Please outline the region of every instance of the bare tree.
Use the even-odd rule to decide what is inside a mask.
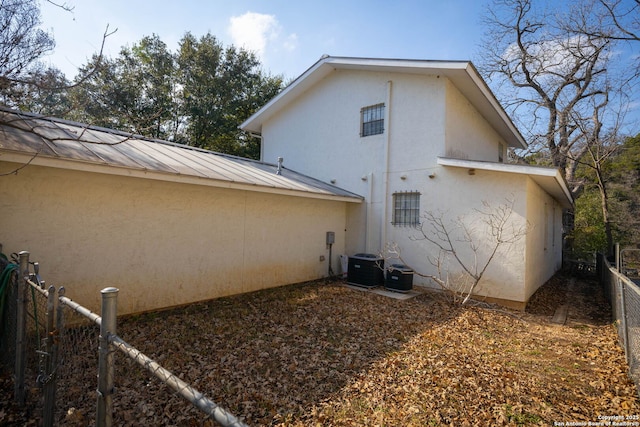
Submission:
[[[637,49],[640,45],[640,0],[582,0],[572,3],[568,12],[562,15],[560,22],[562,28],[568,32],[605,40],[616,46],[617,55],[616,60],[622,68],[627,70],[627,77],[631,84],[637,83],[638,77],[640,77],[640,57],[637,53]]]
[[[579,2],[575,4],[567,18],[566,23],[573,30],[588,35],[605,38],[616,41],[623,41],[640,42],[640,0],[592,0],[585,2]]]
[[[495,0],[486,18],[487,30],[487,39],[484,45],[486,55],[478,68],[494,83],[505,85],[511,89],[503,99],[504,104],[517,122],[525,127],[530,134],[530,144],[533,149],[542,149],[548,152],[552,165],[561,169],[574,194],[579,193],[581,184],[574,179],[578,162],[589,150],[575,117],[592,117],[592,108],[606,98],[611,102],[608,83],[612,68],[611,40],[598,33],[579,33],[570,31],[563,21],[563,15],[539,8],[533,0]]]
[[[443,212],[425,212],[419,235],[412,237],[412,241],[428,241],[437,251],[437,255],[428,257],[428,261],[436,270],[436,274],[427,274],[410,266],[418,276],[431,279],[454,298],[465,304],[471,299],[489,267],[494,261],[501,250],[518,241],[526,235],[528,226],[512,221],[515,199],[509,197],[504,203],[494,206],[483,200],[483,208],[474,210],[475,222],[461,216],[448,223]],[[385,251],[385,257],[399,260],[402,264],[406,264],[401,254],[401,247],[396,243],[389,243]],[[450,276],[449,265],[451,261],[461,269],[462,275],[453,280]]]
[[[107,27],[102,37],[102,42],[94,68],[85,69],[82,75],[76,78],[73,84],[69,84],[64,76],[55,68],[46,69],[39,60],[44,55],[54,50],[55,43],[51,35],[40,28],[40,12],[38,0],[1,0],[0,5],[0,103],[9,108],[19,108],[27,105],[33,109],[39,110],[64,109],[65,100],[55,94],[82,84],[94,73],[101,61],[106,40],[113,32]],[[43,148],[46,141],[53,142],[57,137],[51,137],[51,129],[55,126],[45,120],[41,121],[34,120],[33,116],[24,116],[17,111],[8,111],[3,107],[0,113],[0,126],[19,129],[36,135],[42,139]],[[58,3],[48,0],[49,3],[71,13],[73,8],[65,3]],[[48,96],[41,96],[24,101],[30,94],[46,92]],[[40,151],[37,151],[31,160],[10,173],[15,173],[33,161]],[[84,138],[86,128],[77,139],[86,142],[93,142]],[[129,137],[123,137],[123,142]]]
[[[4,91],[13,83],[25,81],[28,77],[28,71],[40,57],[54,49],[55,43],[52,37],[40,28],[40,13],[37,2],[33,0],[4,0],[0,5],[0,89]]]
[[[611,200],[609,195],[608,180],[606,173],[607,166],[612,158],[619,153],[624,139],[621,129],[625,121],[625,106],[620,104],[612,105],[608,96],[590,99],[592,116],[584,117],[574,114],[573,119],[581,136],[581,142],[586,150],[586,156],[575,161],[591,172],[589,182],[584,182],[585,185],[593,185],[598,190],[607,246],[607,253],[612,256],[614,239],[613,232],[613,222],[610,208]],[[617,89],[613,88],[607,91],[607,95],[615,93]],[[624,98],[624,93],[619,96]]]
[[[10,92],[17,86],[19,91],[25,92],[25,87],[32,87],[50,90],[60,90],[72,88],[81,84],[92,75],[103,57],[103,50],[107,38],[118,30],[110,31],[108,25],[103,33],[101,46],[95,62],[96,66],[88,69],[71,84],[66,83],[64,79],[59,78],[51,80],[51,75],[59,73],[58,69],[46,70],[39,61],[41,57],[55,49],[55,42],[51,35],[40,28],[40,12],[38,0],[3,0],[0,4],[0,93],[4,100],[5,105],[12,106],[6,101],[11,99]],[[74,9],[65,3],[60,4],[52,1],[47,2],[66,11],[70,12]]]

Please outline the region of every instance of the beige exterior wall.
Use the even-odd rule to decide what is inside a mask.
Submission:
[[[32,261],[40,262],[40,273],[47,283],[65,287],[69,297],[93,310],[99,310],[100,290],[111,285],[120,288],[119,313],[134,313],[324,277],[328,274],[328,250],[324,240],[326,231],[335,231],[336,241],[333,248],[333,270],[339,272],[338,254],[344,253],[347,203],[343,202],[167,182],[35,166],[29,166],[17,174],[0,178],[0,240],[6,253],[29,249]]]
[[[390,221],[389,210],[390,196],[385,195],[385,182],[399,181],[400,176],[409,174],[424,181],[436,167],[437,157],[444,155],[445,121],[445,78],[411,74],[337,70],[268,120],[263,127],[263,161],[273,161],[279,156],[283,156],[285,166],[348,190],[364,197],[365,203],[350,208],[353,214],[347,228],[348,253],[365,252],[378,253],[383,249],[385,228]],[[385,130],[383,134],[360,137],[361,108],[380,103],[385,103]]]
[[[497,133],[481,115],[450,81],[447,81],[446,110],[446,143],[445,156],[454,158],[497,162],[499,158],[499,152],[500,144],[507,146]]]
[[[529,228],[526,252],[526,271],[525,298],[527,299],[542,285],[553,276],[555,272],[561,268],[562,260],[562,207],[532,180],[527,179],[527,217],[529,221]]]
[[[404,261],[418,271],[428,274],[438,274],[428,258],[438,257],[434,245],[414,239],[421,236],[415,228],[391,225],[393,192],[418,191],[421,195],[421,212],[441,210],[450,219],[463,215],[476,223],[483,219],[473,214],[486,201],[495,206],[505,203],[506,198],[515,198],[513,221],[516,228],[525,228],[530,214],[538,227],[554,228],[539,207],[541,198],[550,206],[554,200],[524,174],[477,170],[473,176],[466,169],[438,166],[438,156],[498,163],[501,144],[506,145],[500,135],[448,78],[435,75],[419,75],[397,72],[389,73],[355,70],[336,70],[263,123],[263,160],[272,161],[281,155],[289,167],[351,191],[364,197],[365,203],[349,205],[347,223],[347,255],[358,252],[383,253],[386,243],[400,245]],[[534,233],[525,235],[517,242],[503,248],[491,265],[476,293],[498,300],[514,302],[519,307],[560,267],[561,253],[539,247],[541,236]],[[359,137],[360,108],[379,103],[385,103],[385,132],[380,135]],[[557,205],[550,210],[555,217],[555,240],[561,242],[561,210]],[[476,241],[488,241],[487,229],[477,225]],[[453,261],[446,268],[454,279],[460,271]],[[415,276],[414,284],[432,286],[431,280]],[[473,256],[467,251],[465,258]]]
[[[477,212],[487,210],[482,203],[486,202],[494,208],[506,203],[508,199],[514,199],[514,207],[508,228],[519,229],[526,226],[526,177],[503,173],[476,171],[474,175],[469,175],[466,169],[445,167],[440,167],[433,179],[428,179],[420,189],[421,195],[421,208],[423,212],[430,211],[443,218],[444,223],[452,234],[458,253],[468,267],[474,267],[474,254],[467,244],[459,241],[464,237],[455,223],[460,217],[472,233],[473,242],[480,245],[478,266],[485,261],[493,239],[484,221],[486,217]],[[503,245],[490,265],[483,279],[476,291],[478,295],[520,302],[525,302],[524,288],[526,267],[525,262],[525,250],[528,236],[524,236],[512,244]],[[431,275],[438,275],[437,269],[430,261],[438,258],[439,251],[432,243],[420,239],[421,231],[414,228],[389,225],[388,241],[397,243],[401,249],[404,261],[417,271]],[[452,259],[448,259],[443,269],[452,281],[459,280],[463,273],[459,265]],[[415,276],[414,283],[425,286],[434,286],[430,279]],[[425,225],[424,230],[431,230]],[[413,181],[414,187],[419,184]]]

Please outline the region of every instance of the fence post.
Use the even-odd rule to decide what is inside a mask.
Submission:
[[[46,360],[44,365],[45,369],[44,375],[42,379],[43,385],[44,404],[43,413],[43,423],[45,427],[52,427],[54,423],[56,380],[57,344],[58,337],[54,321],[55,311],[55,287],[51,285],[48,289],[47,300],[46,341]]]
[[[620,251],[620,247],[619,243],[616,243],[614,247],[615,257],[615,264],[617,271],[621,273],[621,264]]]
[[[116,335],[117,329],[117,295],[119,291],[117,288],[111,287],[102,290],[101,323],[100,322],[98,381],[97,400],[97,418],[96,423],[98,427],[112,427],[112,414],[113,410],[112,399],[115,369],[114,364],[114,354],[110,340],[110,335]]]
[[[19,252],[19,276],[17,282],[16,333],[15,377],[16,376],[14,392],[15,401],[20,405],[24,405],[25,401],[25,379],[26,357],[26,347],[27,343],[26,336],[26,320],[27,310],[26,306],[27,298],[27,282],[29,274],[29,257],[30,253],[26,251]]]
[[[616,274],[615,279],[620,290],[621,302],[621,307],[622,313],[620,314],[625,353],[627,364],[630,366],[631,359],[629,338],[628,333],[627,312],[626,301],[626,287],[624,281]]]

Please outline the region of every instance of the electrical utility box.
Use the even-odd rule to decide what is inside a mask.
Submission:
[[[335,232],[329,231],[327,232],[326,233],[326,243],[327,245],[331,245],[335,243]]]
[[[370,288],[376,287],[384,285],[384,260],[383,258],[373,254],[359,253],[349,257],[347,276],[347,282],[353,285]]]

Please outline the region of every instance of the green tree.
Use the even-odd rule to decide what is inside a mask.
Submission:
[[[586,254],[609,249],[613,241],[623,245],[636,244],[640,241],[640,165],[640,135],[633,138],[627,138],[624,142],[609,146],[606,152],[594,155],[601,160],[598,168],[585,163],[578,168],[577,175],[588,183],[580,197],[576,200],[574,229],[570,236],[577,254]],[[602,187],[606,188],[607,197],[603,198]],[[602,209],[604,200],[608,201],[606,209]]]
[[[640,243],[640,133],[634,137],[627,138],[619,149],[617,154],[607,166],[610,192],[614,201],[614,215],[613,220],[617,233],[615,237],[616,241],[624,245]]]
[[[174,96],[176,84],[176,70],[173,56],[157,35],[145,37],[130,49],[124,48],[119,59],[120,77],[128,88],[133,88],[127,92],[131,95],[130,101],[132,105],[129,113],[132,121],[137,129],[152,137],[166,139],[175,139],[179,128],[178,112],[174,100]]]
[[[124,47],[117,58],[100,60],[96,57],[81,69],[81,75],[89,70],[95,71],[71,92],[72,103],[78,108],[66,117],[79,121],[151,137],[164,139],[244,157],[259,158],[260,152],[259,140],[239,130],[237,126],[282,89],[282,79],[264,74],[255,54],[231,46],[226,48],[210,33],[198,39],[189,33],[182,38],[178,53],[171,53],[157,35],[146,37],[131,47]]]
[[[105,58],[99,61],[95,55],[87,64],[79,69],[79,73],[83,74],[86,70],[90,69],[94,70],[90,77],[85,80],[82,85],[77,85],[70,89],[69,96],[74,107],[64,118],[103,127],[118,127],[122,125],[114,113],[111,108],[113,104],[116,100],[114,91],[115,66],[111,60]]]
[[[15,82],[5,96],[4,104],[23,111],[27,111],[44,115],[56,117],[63,117],[69,113],[73,108],[67,89],[69,83],[64,74],[60,70],[53,68],[39,69],[30,72],[30,82]]]
[[[88,70],[94,70],[90,77],[70,91],[76,110],[69,116],[76,120],[101,126],[114,128],[155,138],[175,139],[180,122],[176,118],[178,113],[174,100],[175,84],[175,66],[172,54],[168,50],[166,45],[155,35],[143,39],[130,48],[124,47],[116,59],[101,59],[96,57],[81,69],[81,75]]]
[[[38,0],[2,0],[0,4],[0,103],[11,108],[21,109],[48,115],[62,116],[72,108],[66,91],[72,87],[61,71],[54,67],[46,67],[39,60],[54,49],[55,43],[52,36],[40,28],[40,9]],[[96,64],[100,61],[105,41],[110,34],[107,28],[104,34],[100,51],[96,56]],[[95,70],[86,68],[84,76],[76,78],[76,85],[81,83]],[[69,12],[73,9],[65,4],[60,4],[47,0],[52,5]]]
[[[581,197],[576,200],[575,204],[574,227],[570,236],[571,241],[575,258],[581,259],[590,259],[591,254],[602,251],[607,245],[607,241],[602,214],[600,196],[596,188],[586,188]]]
[[[282,78],[265,75],[260,68],[260,63],[255,54],[232,46],[226,48],[210,33],[198,39],[188,32],[181,40],[177,57],[179,80],[181,89],[183,112],[187,122],[186,131],[187,142],[191,145],[230,154],[258,159],[260,151],[258,141],[238,129],[237,126],[282,89]]]

